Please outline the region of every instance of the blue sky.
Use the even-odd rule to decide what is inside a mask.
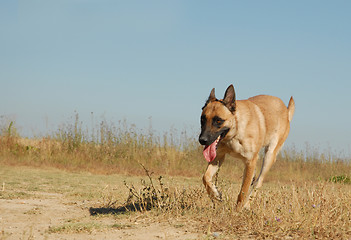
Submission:
[[[23,135],[33,135],[57,129],[58,125],[68,120],[77,111],[83,123],[91,124],[91,111],[98,120],[102,116],[110,121],[117,122],[124,119],[142,129],[148,128],[152,116],[152,126],[160,134],[172,128],[198,134],[201,109],[213,86],[220,99],[229,84],[234,84],[238,100],[259,94],[277,95],[287,104],[290,96],[295,96],[296,110],[287,144],[303,147],[306,142],[318,148],[330,148],[335,151],[351,155],[350,127],[351,79],[351,1],[133,1],[62,0],[58,1],[10,1],[0,0],[0,115],[4,118],[14,118]]]

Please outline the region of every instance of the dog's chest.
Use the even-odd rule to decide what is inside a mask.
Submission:
[[[253,156],[251,151],[247,151],[247,149],[246,149],[241,141],[237,139],[232,139],[232,140],[226,143],[227,151],[228,154],[235,158],[242,158],[251,159]]]

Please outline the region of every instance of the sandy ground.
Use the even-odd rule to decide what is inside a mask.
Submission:
[[[35,192],[35,196],[28,199],[0,199],[0,239],[103,239],[199,239],[203,239],[205,235],[196,231],[189,223],[183,224],[181,220],[176,220],[172,222],[168,220],[158,221],[151,218],[142,213],[135,213],[128,216],[112,216],[111,214],[103,216],[91,216],[89,212],[92,203],[85,201],[73,201],[65,199],[62,194],[56,193]],[[73,230],[62,230],[63,226],[75,226]],[[79,230],[79,224],[84,227],[88,227],[88,230]],[[89,228],[93,223],[103,227],[95,228],[96,227]]]

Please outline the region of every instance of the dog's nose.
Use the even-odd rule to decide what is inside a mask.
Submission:
[[[201,145],[206,145],[206,144],[208,141],[208,137],[203,135],[202,133],[199,137],[199,141]]]

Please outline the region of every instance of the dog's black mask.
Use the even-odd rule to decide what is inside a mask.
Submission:
[[[222,127],[221,129],[221,125],[225,122],[221,119],[219,117],[215,117],[211,119],[212,124],[211,122],[212,127],[208,126],[206,116],[202,115],[201,118],[201,132],[199,136],[199,143],[206,146],[210,145],[215,141],[217,140],[220,135],[219,141],[225,137],[229,130],[229,128],[227,127]],[[215,131],[214,131],[207,128],[216,128],[219,130]]]

